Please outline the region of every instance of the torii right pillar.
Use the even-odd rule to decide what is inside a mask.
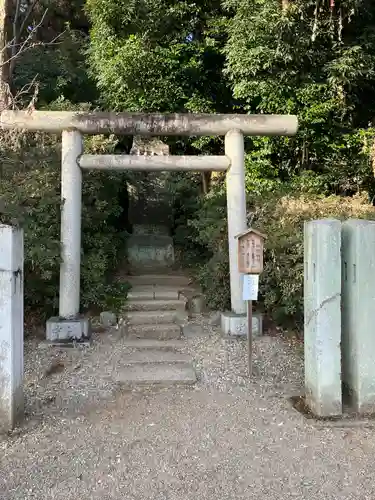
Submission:
[[[229,256],[231,305],[231,311],[222,313],[221,320],[221,327],[224,334],[234,336],[246,336],[248,331],[247,325],[246,304],[242,297],[242,276],[239,271],[238,254],[238,241],[235,237],[247,229],[246,195],[245,186],[245,162],[244,139],[243,133],[237,129],[232,129],[225,136],[225,153],[230,161],[230,167],[227,173],[226,181],[227,193],[227,211]],[[253,317],[252,329],[253,335],[260,334],[262,330],[262,326],[261,315],[254,314]]]

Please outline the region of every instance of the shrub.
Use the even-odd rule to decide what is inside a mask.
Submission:
[[[375,210],[368,202],[367,196],[363,195],[351,198],[335,196],[323,197],[315,195],[301,195],[297,194],[271,198],[254,209],[254,224],[268,235],[266,243],[265,268],[260,281],[261,285],[261,295],[263,299],[265,309],[279,322],[293,323],[298,329],[302,329],[303,321],[303,230],[304,222],[309,220],[327,218],[336,218],[342,220],[353,218],[375,219]]]
[[[226,309],[230,307],[229,272],[229,263],[227,237],[227,232],[226,201],[225,190],[222,185],[216,185],[209,193],[206,197],[201,200],[201,206],[197,211],[194,218],[188,221],[188,227],[189,231],[186,235],[186,241],[192,242],[198,250],[196,258],[196,277],[205,294],[208,305],[212,308],[217,309]]]
[[[60,252],[60,196],[61,138],[51,135],[20,132],[1,132],[0,139],[2,173],[0,186],[1,218],[2,223],[12,223],[22,225],[25,233],[25,308],[40,311],[45,315],[55,312],[58,304]],[[115,290],[113,286],[109,286],[111,271],[115,268],[120,251],[123,247],[125,233],[117,228],[116,224],[123,210],[120,201],[120,194],[124,181],[124,175],[89,171],[84,173],[82,195],[83,201],[82,226],[81,305],[84,309],[94,306],[113,305],[117,295],[126,296],[126,286]],[[112,152],[117,142],[114,137],[96,136],[85,141],[85,151],[90,152]]]
[[[273,317],[279,324],[290,325],[301,330],[303,323],[303,227],[305,221],[324,218],[337,218],[343,220],[349,218],[375,219],[375,208],[369,204],[367,195],[358,195],[352,198],[336,196],[325,197],[314,194],[285,194],[279,192],[266,196],[249,199],[248,205],[249,217],[252,225],[268,235],[265,245],[265,266],[260,281],[260,301],[266,313]],[[210,253],[208,261],[197,267],[197,277],[206,294],[209,305],[215,308],[224,309],[230,307],[230,296],[225,195],[221,190],[206,198],[196,216],[189,224],[191,231],[191,238],[200,244],[204,244]]]

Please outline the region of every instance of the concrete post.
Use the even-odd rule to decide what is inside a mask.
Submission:
[[[375,365],[374,361],[375,345],[374,327],[375,321],[375,222],[362,220],[348,220],[343,223],[342,238],[342,355],[343,380],[344,386],[348,390],[353,408],[360,414],[375,413]]]
[[[81,219],[82,175],[80,167],[78,165],[78,159],[83,151],[83,142],[80,132],[73,130],[71,131],[62,131],[62,158],[61,191],[62,202],[61,225],[62,261],[60,269],[60,281],[59,314],[60,318],[72,318],[78,315],[80,302],[80,269],[81,247]]]
[[[341,242],[341,222],[333,219],[309,221],[305,225],[304,260],[304,328],[305,362],[305,384],[306,402],[314,414],[323,417],[333,416],[342,414],[341,377]]]
[[[0,225],[0,432],[7,432],[16,426],[22,418],[24,405],[23,398],[23,276],[23,234],[22,230],[6,225]]]
[[[246,230],[247,226],[246,209],[245,177],[244,158],[244,140],[242,132],[238,130],[230,130],[225,137],[225,154],[230,160],[231,164],[226,176],[227,196],[228,243],[229,247],[230,283],[232,312],[236,314],[246,314],[246,303],[242,299],[242,278],[238,268],[238,242],[235,237],[240,233]]]

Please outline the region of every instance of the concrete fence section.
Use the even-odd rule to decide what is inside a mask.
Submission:
[[[375,336],[374,332],[375,322],[375,221],[349,220],[343,223],[342,230],[342,322],[342,366],[344,387],[348,391],[353,409],[360,414],[375,413]]]
[[[12,429],[19,423],[23,416],[23,339],[24,335],[23,324],[23,230],[5,225],[0,225],[0,432],[6,432]]]
[[[305,369],[305,380],[306,402],[315,415],[324,417],[340,415],[342,411],[341,362],[341,221],[327,219],[325,220],[316,220],[305,223],[304,236],[304,331]]]
[[[305,344],[305,387],[307,404],[316,415],[326,417],[342,414],[342,387],[347,394],[350,406],[358,415],[375,414],[375,365],[374,361],[375,345],[374,327],[375,319],[375,222],[371,221],[351,219],[344,222],[328,219],[308,222],[305,226],[304,284],[305,322],[304,340]]]

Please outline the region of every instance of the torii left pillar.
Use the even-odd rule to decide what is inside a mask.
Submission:
[[[79,315],[80,299],[80,275],[81,253],[81,225],[82,193],[82,173],[77,161],[83,152],[83,142],[81,133],[76,130],[67,130],[62,132],[62,159],[61,182],[61,254],[62,260],[60,272],[59,317],[52,317],[47,321],[46,330],[47,341],[54,343],[70,341],[72,342],[89,340],[90,335],[90,327],[89,320]]]

